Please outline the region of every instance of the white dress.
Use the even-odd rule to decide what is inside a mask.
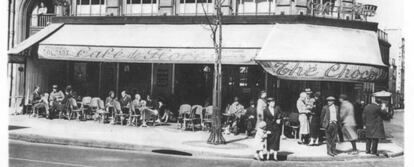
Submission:
[[[299,114],[299,118],[300,125],[299,134],[305,135],[310,133],[310,127],[308,118],[306,114],[309,110],[308,110],[306,105],[302,100],[298,99],[297,103],[297,107]]]

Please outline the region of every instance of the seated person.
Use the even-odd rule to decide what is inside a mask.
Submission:
[[[253,134],[254,134],[256,122],[256,109],[254,100],[251,100],[250,103],[250,107],[246,109],[245,119],[246,127],[246,135],[249,136]]]
[[[131,102],[132,101],[130,95],[125,92],[127,91],[123,90],[121,93],[121,99],[119,100],[121,107],[122,113],[127,114],[127,113],[129,114]]]
[[[155,118],[158,120],[155,121],[159,122],[161,122],[157,119],[159,113],[157,109],[153,109],[152,105],[148,106],[148,102],[143,100],[143,108],[141,112],[142,116],[141,115],[143,123],[142,125],[140,126],[145,127],[147,126],[146,122],[151,119],[154,118]]]
[[[161,119],[158,121],[161,121],[165,123],[167,123],[172,113],[171,113],[169,109],[166,108],[166,106],[162,100],[159,100],[158,102],[158,106],[157,108],[160,115],[162,115]]]
[[[131,112],[132,110],[131,114],[140,114],[142,118],[141,110],[142,112],[144,105],[145,101],[141,99],[141,98],[140,94],[136,93],[138,94],[135,94],[135,98],[131,103]],[[134,122],[136,118],[132,118],[134,119],[130,119],[130,123],[128,124],[132,124],[132,122]]]
[[[49,94],[47,93],[43,93],[41,96],[41,97],[39,101],[35,106],[34,109],[35,107],[35,111],[37,116],[39,115],[39,111],[40,109],[44,109],[46,112],[46,116],[48,116],[49,112],[49,100],[48,102]]]
[[[53,116],[52,116],[56,110],[62,110],[62,102],[65,96],[62,91],[58,90],[58,86],[57,85],[53,85],[52,89],[53,89],[50,95],[49,99],[51,107],[50,110],[49,119],[52,119]]]
[[[113,113],[114,107],[114,101],[116,100],[114,91],[110,91],[107,98],[106,97],[105,103],[105,107],[107,111],[108,112],[113,114],[114,112]]]
[[[147,95],[146,102],[146,107],[150,109],[155,109],[157,105],[155,101],[153,101],[151,95]]]
[[[239,118],[243,115],[245,111],[244,106],[239,103],[239,99],[240,98],[236,97],[234,98],[234,102],[229,106],[228,113],[229,114],[233,116],[237,116],[235,117]]]

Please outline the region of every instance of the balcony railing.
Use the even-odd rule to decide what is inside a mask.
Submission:
[[[378,34],[378,38],[383,41],[388,42],[388,34],[384,31],[380,29],[378,29],[377,34]]]
[[[57,16],[54,14],[41,14],[33,16],[32,15],[31,27],[37,27],[41,28],[45,27],[52,22],[52,17]]]
[[[346,20],[367,21],[368,17],[374,16],[377,8],[375,5],[357,3],[357,0],[329,0],[325,1],[317,0],[297,0],[293,1],[289,0],[225,0],[223,3],[222,11],[224,15],[244,15],[242,16],[251,15],[308,15],[316,17],[332,18]],[[174,1],[162,0],[139,0],[135,1],[127,0],[120,0],[123,2],[113,8],[109,8],[107,4],[82,4],[72,5],[73,7],[69,15],[74,16],[159,16],[201,16],[205,14],[209,15],[214,13],[214,0],[178,0]]]

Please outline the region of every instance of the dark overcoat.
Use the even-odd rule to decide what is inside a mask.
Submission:
[[[363,113],[363,123],[366,128],[366,137],[369,138],[379,138],[377,139],[386,138],[385,133],[382,115],[385,114],[381,109],[380,105],[376,104],[372,103],[374,104],[370,104],[365,107]]]
[[[274,115],[271,114],[270,110],[266,107],[263,114],[264,114],[264,120],[266,123],[266,129],[272,132],[268,135],[267,144],[269,150],[272,149],[277,151],[279,150],[280,138],[282,131],[282,124],[281,126],[282,121],[281,120],[279,125],[277,122],[278,119],[282,120],[281,110],[279,106],[275,106],[274,113]]]

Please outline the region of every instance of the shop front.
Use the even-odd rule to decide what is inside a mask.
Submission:
[[[42,32],[33,36],[28,40],[38,41],[30,44],[34,53],[27,55],[28,69],[41,69],[35,73],[43,78],[41,83],[31,79],[27,79],[26,92],[31,92],[35,86],[40,85],[43,91],[48,91],[52,84],[58,84],[62,88],[67,85],[72,85],[79,96],[89,96],[105,98],[112,89],[118,96],[122,90],[126,90],[132,94],[139,93],[144,99],[146,95],[151,95],[155,98],[162,98],[175,107],[180,104],[198,104],[203,105],[211,102],[213,75],[213,64],[215,60],[215,55],[211,37],[211,32],[206,25],[146,25],[142,24],[130,25],[82,25],[68,24],[57,26],[53,23],[51,27],[58,27],[52,31]],[[234,96],[239,96],[246,103],[264,88],[265,72],[255,62],[253,58],[257,55],[272,25],[224,25],[223,30],[224,37],[223,46],[223,97],[224,105],[231,102]],[[60,70],[64,72],[51,75],[43,71],[53,72]],[[46,65],[41,66],[33,65],[29,62],[38,62]],[[32,76],[34,70],[30,70],[28,75]],[[29,99],[30,93],[25,93]],[[39,34],[46,34],[40,38]]]
[[[62,87],[71,84],[80,96],[106,97],[109,91],[114,91],[118,96],[123,89],[133,94],[138,93],[144,98],[148,95],[166,100],[172,108],[177,108],[181,104],[211,104],[213,73],[213,64],[216,59],[209,28],[201,24],[150,24],[101,25],[77,24],[52,24],[44,30],[32,36],[22,45],[9,52],[18,53],[30,47],[32,53],[25,58],[28,71],[25,89],[29,92],[38,84],[46,92],[54,83]],[[266,90],[269,96],[276,97],[284,111],[295,111],[295,104],[300,92],[307,88],[321,92],[322,96],[338,96],[342,93],[347,94],[354,101],[369,101],[370,94],[374,91],[374,84],[387,78],[387,68],[382,61],[377,37],[375,31],[306,24],[229,24],[223,26],[223,50],[222,108],[231,103],[236,95],[246,107],[250,100],[257,100],[258,91]],[[27,99],[31,93],[25,93]]]

